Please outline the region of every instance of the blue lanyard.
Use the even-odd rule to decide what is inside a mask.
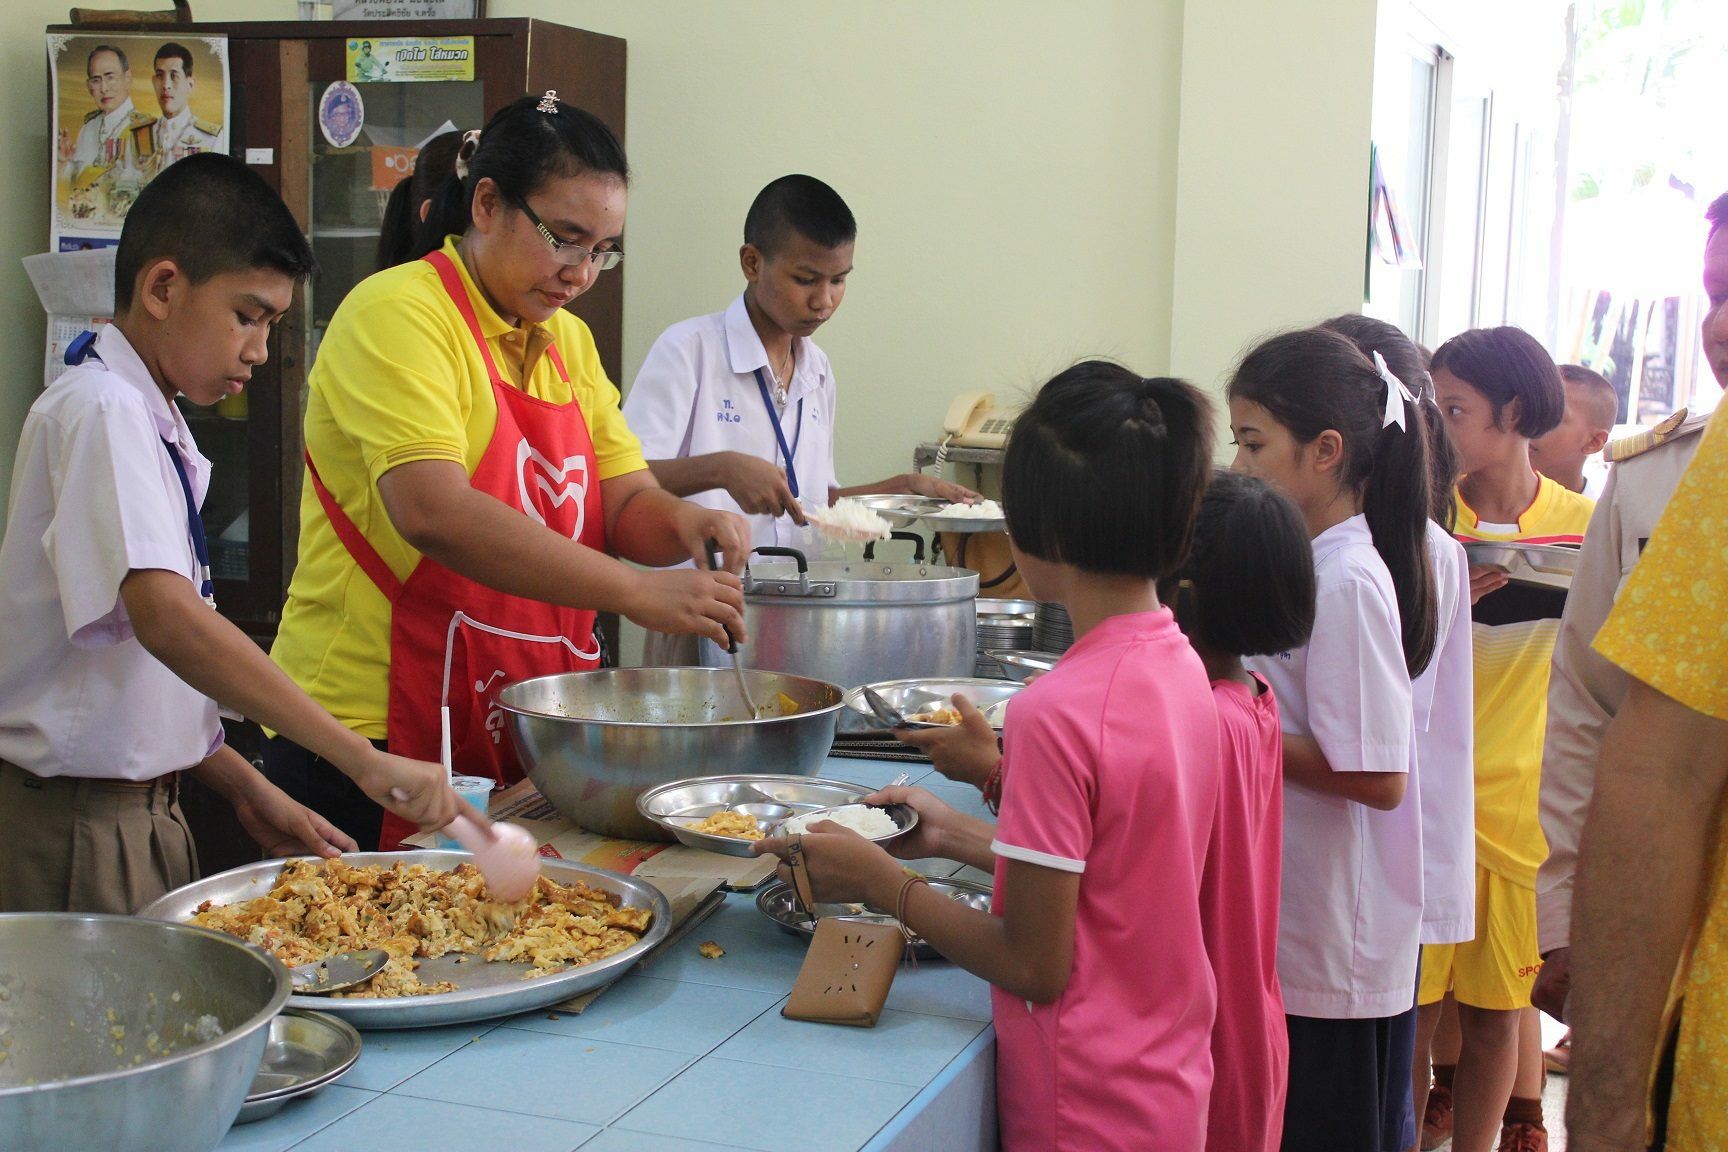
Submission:
[[[163,437],[162,442],[179,480],[187,508],[188,528],[199,569],[201,596],[211,607],[215,607],[214,590],[209,561],[209,555],[205,528],[199,514],[187,471],[173,442]]]
[[[789,489],[796,499],[800,496],[799,487],[794,464],[794,458],[802,433],[803,397],[798,402],[794,439],[789,447],[777,412],[770,395],[769,387],[762,368],[756,368],[754,374],[761,397],[772,425],[779,450],[786,462],[786,472]]]

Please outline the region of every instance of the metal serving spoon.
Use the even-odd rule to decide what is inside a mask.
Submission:
[[[384,949],[367,949],[336,954],[321,960],[289,968],[293,993],[297,995],[320,995],[347,989],[366,981],[385,967],[390,956]]]
[[[866,685],[862,689],[862,694],[867,706],[877,719],[891,728],[899,728],[907,725],[907,720],[901,711],[891,705],[872,686]]]

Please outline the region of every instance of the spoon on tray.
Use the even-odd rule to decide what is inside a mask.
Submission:
[[[298,995],[319,995],[345,990],[366,981],[385,967],[390,956],[384,949],[364,949],[336,954],[317,961],[291,967],[292,993]]]

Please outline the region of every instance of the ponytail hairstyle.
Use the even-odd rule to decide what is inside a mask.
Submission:
[[[1437,615],[1434,579],[1427,555],[1426,526],[1431,509],[1431,471],[1426,424],[1419,413],[1420,404],[1397,397],[1393,402],[1403,410],[1403,426],[1382,424],[1389,386],[1372,361],[1347,337],[1322,327],[1279,334],[1264,341],[1246,355],[1226,388],[1227,397],[1261,404],[1301,444],[1313,443],[1325,430],[1337,431],[1344,449],[1339,483],[1359,496],[1374,544],[1389,571],[1397,598],[1406,668],[1413,678],[1428,666],[1436,645]]]
[[[1338,332],[1352,340],[1364,354],[1380,353],[1390,369],[1418,399],[1421,416],[1427,430],[1431,480],[1429,517],[1451,533],[1456,517],[1455,487],[1461,468],[1458,456],[1446,432],[1427,365],[1429,356],[1393,324],[1361,314],[1344,314],[1323,322],[1321,327]]]
[[[457,152],[463,133],[452,131],[435,136],[419,151],[413,171],[398,182],[387,200],[377,248],[377,266],[382,270],[414,259],[414,241],[421,225],[420,206],[431,200],[441,185],[453,175]]]
[[[1202,498],[1188,561],[1160,593],[1175,609],[1179,626],[1197,647],[1234,656],[1271,655],[1307,645],[1315,618],[1316,578],[1308,533],[1298,509],[1287,497],[1262,480],[1226,470],[1214,472]]]
[[[1211,407],[1205,396],[1186,382],[1169,378],[1142,378],[1120,364],[1095,359],[1072,366],[1049,381],[1018,419],[1007,443],[1003,475],[1003,501],[1008,530],[1016,548],[1023,553],[1090,573],[1134,575],[1160,581],[1176,571],[1187,557],[1194,519],[1211,469]]]
[[[526,95],[513,101],[495,113],[471,144],[466,138],[458,148],[454,174],[439,187],[425,221],[418,228],[410,258],[417,258],[441,247],[447,236],[464,234],[472,224],[471,205],[480,180],[491,178],[506,201],[518,207],[549,180],[589,173],[610,176],[627,183],[630,174],[623,146],[611,130],[593,114],[548,95]]]

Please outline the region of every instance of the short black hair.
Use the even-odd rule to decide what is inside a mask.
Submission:
[[[87,55],[86,66],[87,77],[95,55],[104,52],[109,52],[116,56],[123,72],[130,69],[128,57],[122,49],[113,45],[104,43],[96,45]]]
[[[856,241],[856,223],[852,212],[836,191],[824,182],[808,175],[792,174],[775,179],[760,191],[748,210],[744,224],[744,242],[755,247],[765,256],[771,255],[794,232],[822,247],[831,249]]]
[[[1611,431],[1618,420],[1620,405],[1619,395],[1612,382],[1598,372],[1580,364],[1563,364],[1558,366],[1563,380],[1582,389],[1593,425]]]
[[[1445,342],[1435,351],[1430,369],[1435,373],[1445,371],[1464,381],[1490,401],[1495,428],[1502,427],[1502,412],[1513,400],[1520,402],[1514,432],[1532,440],[1554,429],[1564,417],[1565,395],[1558,366],[1536,338],[1514,325],[1468,330]]]
[[[194,68],[192,55],[189,50],[180,44],[173,42],[166,42],[158,49],[153,58],[153,64],[166,59],[178,59],[182,61],[184,75],[192,76]]]
[[[261,268],[274,269],[301,281],[318,268],[308,240],[277,193],[252,169],[227,154],[208,152],[191,155],[170,165],[144,187],[126,215],[116,256],[115,311],[124,312],[131,304],[135,280],[152,261],[172,259],[194,285],[224,273]]]
[[[1307,644],[1315,619],[1316,580],[1309,534],[1300,513],[1290,500],[1260,479],[1224,470],[1214,472],[1201,502],[1188,561],[1177,574],[1180,583],[1171,598],[1181,629],[1197,646],[1235,656],[1270,655]]]
[[[1713,237],[1718,230],[1728,226],[1728,191],[1720,195],[1707,207],[1705,216],[1710,225],[1709,237]]]
[[[1211,404],[1195,387],[1173,378],[1143,378],[1121,365],[1098,359],[1077,364],[1048,381],[1017,420],[1006,447],[1002,487],[1007,528],[1016,548],[1026,554],[1093,573],[1137,575],[1156,580],[1173,573],[1186,559],[1194,516],[1211,469]]]

